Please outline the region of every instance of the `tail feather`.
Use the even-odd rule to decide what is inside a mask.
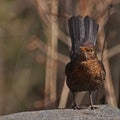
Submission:
[[[82,38],[81,39],[82,35],[81,36],[82,33],[80,32],[84,31],[82,29],[83,25],[82,24],[83,20],[82,22],[82,17],[80,16],[75,16],[71,17],[68,21],[68,23],[70,35],[72,42],[72,47],[73,51],[75,51],[79,43],[80,46],[80,42]]]
[[[98,29],[98,24],[96,24],[94,20],[91,20],[93,19],[88,16],[87,15],[84,19],[85,33],[85,41],[84,42],[92,43],[94,46],[96,43],[96,36]]]
[[[99,25],[96,23],[95,22],[93,19],[88,16],[87,16],[84,18],[83,18],[80,16],[72,16],[68,21],[68,25],[71,39],[72,43],[72,51],[76,53],[81,45],[85,44],[86,43],[90,43],[94,45],[96,44],[96,33],[97,35]]]

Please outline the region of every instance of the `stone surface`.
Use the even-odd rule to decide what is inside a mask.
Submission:
[[[49,110],[45,110],[30,112],[25,112],[10,114],[11,115],[0,116],[0,120],[120,120],[120,110],[117,108],[111,107],[107,105],[100,105],[94,110],[89,109],[91,108],[78,110],[68,109],[59,109]]]

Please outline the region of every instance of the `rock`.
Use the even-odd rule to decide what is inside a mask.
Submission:
[[[90,108],[78,110],[68,109],[59,109],[49,110],[45,110],[29,112],[25,112],[10,114],[11,115],[0,116],[0,120],[120,120],[120,110],[117,108],[106,105],[98,105],[96,109],[92,110]]]

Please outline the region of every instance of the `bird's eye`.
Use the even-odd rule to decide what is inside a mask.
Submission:
[[[87,49],[87,52],[92,52],[94,50],[91,49]]]
[[[92,52],[94,50],[90,49],[89,51]]]

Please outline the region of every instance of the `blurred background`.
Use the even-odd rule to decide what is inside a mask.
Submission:
[[[46,109],[61,108],[70,108],[72,103],[72,96],[67,87],[65,81],[65,76],[64,72],[65,64],[69,62],[69,57],[71,46],[71,42],[69,36],[67,24],[67,20],[70,16],[75,15],[80,15],[84,16],[88,15],[92,17],[99,23],[99,30],[97,43],[96,47],[98,54],[99,58],[103,61],[107,73],[105,82],[104,86],[99,89],[98,95],[98,99],[94,104],[109,104],[116,107],[120,108],[120,0],[0,0],[0,115],[8,114],[16,112],[36,110]],[[81,105],[89,105],[88,92],[77,93],[76,98],[77,102]]]

